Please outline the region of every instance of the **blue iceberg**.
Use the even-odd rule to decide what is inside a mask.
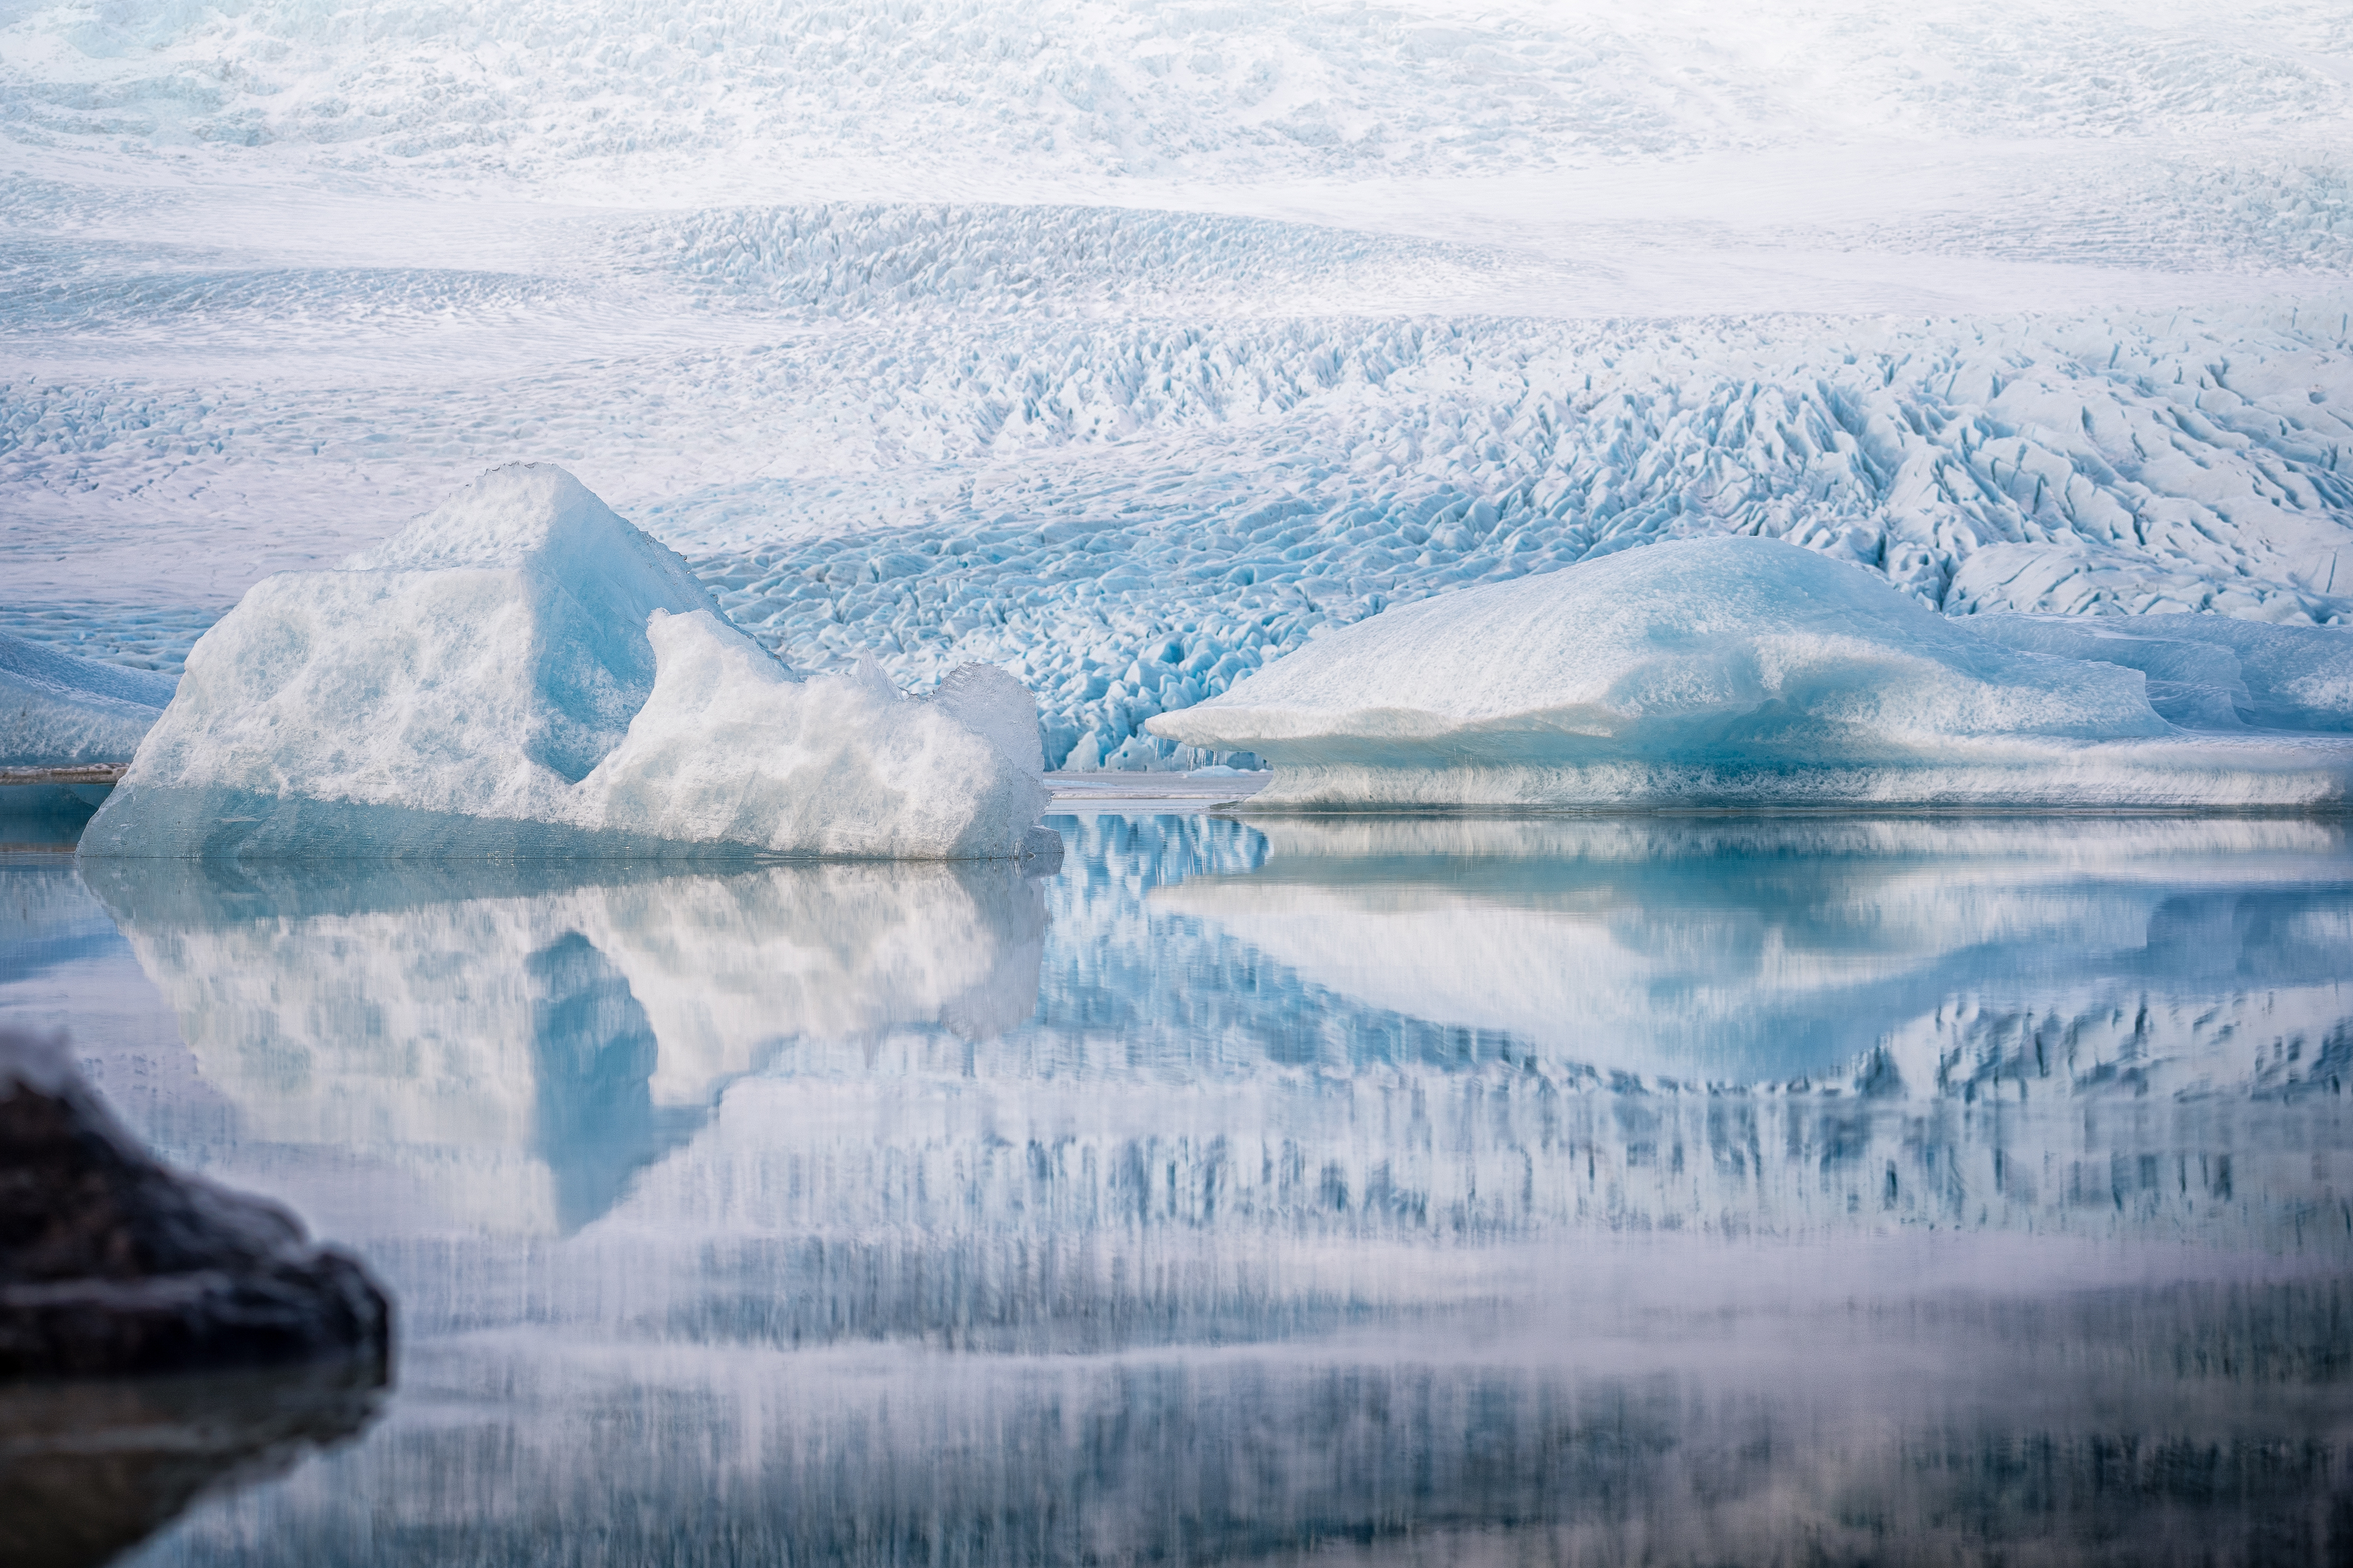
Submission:
[[[2188,727],[2152,706],[2150,672],[2004,616],[1987,633],[1932,612],[1867,571],[1774,541],[1720,536],[1668,542],[1608,556],[1557,573],[1468,590],[1392,610],[1318,639],[1211,700],[1150,721],[1153,732],[1204,750],[1255,752],[1278,770],[1252,808],[1978,805],[2290,808],[2343,804],[2353,785],[2353,736],[2327,731]],[[2236,668],[2259,670],[2258,717],[2323,716],[2353,633],[2304,627],[2294,648],[2274,647],[2257,630]],[[2197,703],[2161,687],[2168,710],[2190,718]]]

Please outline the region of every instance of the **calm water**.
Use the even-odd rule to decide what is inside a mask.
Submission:
[[[400,1302],[399,1384],[364,1433],[290,1470],[200,1500],[132,1559],[142,1564],[1192,1562],[1317,1555],[1336,1562],[2353,1561],[2353,847],[2343,826],[2289,821],[1299,821],[1066,817],[1061,870],[840,867],[671,876],[409,868],[364,873],[0,861],[0,1022],[70,1025],[94,1079],[167,1157],[280,1200],[369,1261]]]

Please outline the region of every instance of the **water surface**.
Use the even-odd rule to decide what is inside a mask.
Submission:
[[[166,1156],[287,1203],[377,1270],[401,1304],[398,1388],[365,1434],[291,1472],[199,1503],[139,1552],[140,1564],[1205,1562],[1316,1553],[1388,1561],[2313,1561],[2353,1552],[2353,847],[2341,825],[2282,820],[1226,819],[1060,818],[1070,854],[1047,878],[999,867],[797,867],[706,874],[440,867],[263,870],[17,858],[0,866],[0,1022],[69,1023],[96,1080]]]

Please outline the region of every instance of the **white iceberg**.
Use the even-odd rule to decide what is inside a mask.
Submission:
[[[0,768],[69,768],[127,763],[172,699],[175,682],[168,677],[88,660],[12,636],[0,633]]]
[[[561,468],[520,464],[491,472],[390,542],[329,571],[280,574],[259,584],[193,648],[178,692],[82,840],[90,856],[167,857],[706,855],[937,858],[1009,857],[1046,847],[1032,827],[1048,797],[1038,779],[947,701],[908,701],[875,672],[806,681],[720,617],[681,559],[625,522]]]
[[[1562,572],[1456,593],[1389,611],[1319,639],[1208,701],[1151,720],[1153,732],[1204,750],[1255,752],[1278,771],[1253,807],[1444,806],[1533,807],[1804,805],[2282,807],[2341,803],[2353,794],[2353,737],[2196,731],[2170,722],[2150,705],[2146,674],[2114,662],[2019,650],[1928,610],[1866,571],[1775,541],[1722,537],[1667,542],[1604,557]],[[2268,676],[2265,690],[2302,690],[2291,678]]]

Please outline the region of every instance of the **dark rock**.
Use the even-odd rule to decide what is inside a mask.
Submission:
[[[278,1206],[173,1171],[151,1158],[78,1078],[59,1040],[0,1030],[0,1380],[100,1377],[331,1361],[351,1361],[381,1383],[388,1364],[389,1303],[358,1263],[341,1253],[307,1245],[300,1224]]]

